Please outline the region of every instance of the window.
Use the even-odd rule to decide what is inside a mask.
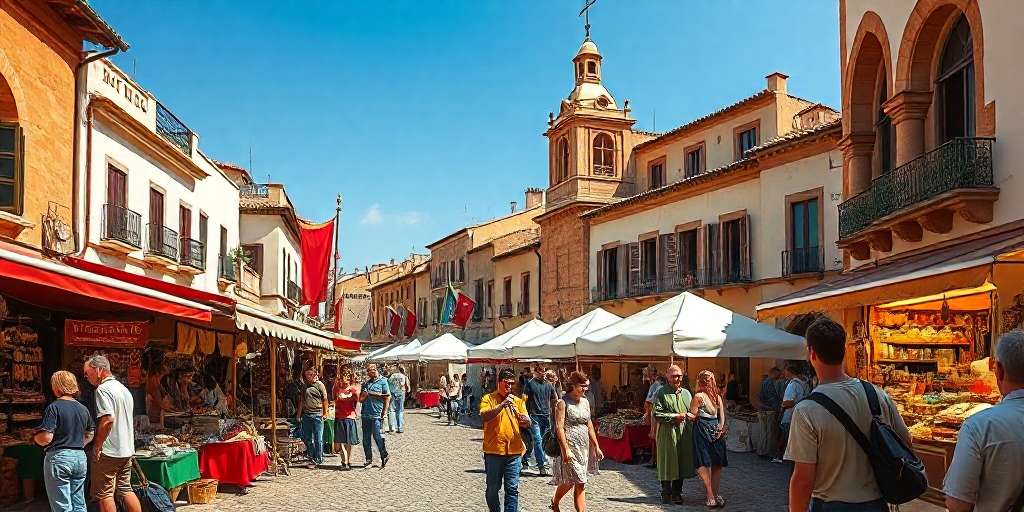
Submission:
[[[107,204],[118,207],[122,209],[126,207],[127,201],[126,181],[127,177],[125,172],[112,165],[108,165],[107,174]]]
[[[649,166],[649,190],[660,188],[666,184],[665,169],[665,164],[664,160],[662,160]]]
[[[569,150],[567,138],[563,137],[558,141],[556,164],[556,183],[566,180],[568,178],[569,170]]]
[[[603,250],[603,262],[601,262],[604,270],[603,275],[604,279],[602,285],[605,298],[617,297],[619,290],[619,247],[613,247]]]
[[[958,137],[973,137],[975,133],[975,115],[974,102],[975,88],[973,44],[970,28],[965,16],[961,15],[951,31],[943,49],[937,83],[937,90],[939,94],[940,116],[940,132],[943,143]]]
[[[891,118],[884,111],[882,107],[887,100],[887,92],[886,88],[887,78],[884,70],[884,66],[881,66],[881,75],[878,84],[879,93],[878,96],[876,134],[878,141],[878,166],[880,174],[885,174],[891,171],[895,161],[895,145],[893,142],[895,134]]]
[[[704,144],[702,143],[685,150],[685,178],[689,178],[697,175],[703,172],[705,169]]]
[[[519,314],[524,315],[530,313],[530,273],[525,273],[521,275],[521,304]]]
[[[8,123],[0,123],[0,210],[18,215],[22,213],[24,159],[24,136],[19,125]],[[4,81],[0,77],[0,82]]]
[[[614,154],[615,152],[614,142],[611,136],[605,133],[600,133],[594,138],[593,145],[593,174],[596,176],[607,176],[611,177],[615,176]]]
[[[448,280],[451,282],[455,281],[457,276],[456,271],[456,262],[453,260],[449,262],[449,267]]]
[[[745,152],[758,145],[758,128],[756,122],[751,125],[745,125],[739,128],[736,134],[736,151],[737,151],[735,160],[741,160],[744,156]]]
[[[458,263],[458,282],[465,282],[465,261],[464,257],[460,257]]]
[[[494,314],[493,306],[494,304],[493,300],[494,284],[494,280],[488,280],[486,287],[486,314],[488,318],[493,318]]]
[[[797,202],[790,203],[791,225],[790,241],[791,239],[790,273],[795,274],[821,271],[821,262],[819,242],[818,209],[818,200],[816,198]]]
[[[678,232],[678,254],[679,262],[678,267],[681,275],[686,276],[692,279],[696,277],[698,269],[698,261],[699,245],[698,228]]]
[[[186,205],[179,205],[179,234],[181,239],[191,239],[191,211]]]
[[[205,247],[207,245],[208,237],[208,216],[201,211],[199,221],[199,240],[201,244]]]
[[[717,274],[721,283],[732,283],[750,281],[749,254],[749,216],[741,212],[722,217],[719,226],[719,232],[716,236],[719,250],[716,256],[719,262]]]
[[[640,241],[640,246],[641,286],[646,288],[649,285],[653,286],[657,278],[657,238],[653,237]]]
[[[485,307],[484,300],[482,300],[483,296],[483,280],[477,279],[474,284],[474,298],[476,302],[474,307],[473,318],[474,321],[481,321],[483,318],[483,311]]]
[[[247,264],[259,275],[263,274],[263,244],[246,244],[241,246],[242,251],[248,263]]]
[[[149,246],[150,250],[162,251],[164,246],[163,230],[164,226],[164,197],[163,193],[156,189],[151,188],[150,193],[149,216]]]
[[[504,317],[512,316],[512,282],[511,277],[505,277],[503,283],[503,301],[500,309],[499,316]]]
[[[219,236],[219,254],[221,258],[225,258],[228,253],[228,233],[226,227],[220,225]]]
[[[587,61],[587,71],[588,75],[592,76],[596,76],[597,74],[597,63],[594,61]]]

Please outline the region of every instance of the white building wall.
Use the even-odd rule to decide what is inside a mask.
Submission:
[[[282,297],[286,296],[286,291],[283,287],[286,274],[286,265],[290,263],[292,269],[291,280],[301,285],[301,263],[299,242],[290,232],[280,215],[266,215],[244,214],[241,219],[240,238],[242,245],[261,244],[263,248],[263,269],[255,269],[261,273],[261,295],[266,296],[278,295]]]

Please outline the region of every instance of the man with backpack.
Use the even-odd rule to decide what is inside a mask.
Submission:
[[[910,446],[911,436],[894,403],[881,389],[851,377],[844,370],[846,334],[842,326],[827,318],[822,318],[810,324],[805,335],[808,349],[808,357],[821,382],[809,398],[799,402],[794,409],[785,458],[795,463],[789,490],[789,512],[827,512],[832,511],[855,512],[887,512],[889,507],[876,478],[875,461],[867,453],[862,443],[868,433],[873,437],[868,443],[875,443],[875,429],[871,398],[875,398],[880,413],[877,419],[886,424],[906,447]],[[860,433],[860,439],[855,438],[835,413],[847,415]],[[821,403],[830,402],[834,412]]]

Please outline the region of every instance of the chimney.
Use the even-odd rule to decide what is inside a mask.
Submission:
[[[766,76],[767,84],[767,90],[782,94],[787,94],[787,82],[788,76],[780,72],[774,72]]]
[[[525,190],[525,209],[530,209],[544,204],[544,192],[541,188],[531,187]]]
[[[511,201],[510,204],[511,213],[513,214],[516,213],[517,206],[517,202],[515,201]]]

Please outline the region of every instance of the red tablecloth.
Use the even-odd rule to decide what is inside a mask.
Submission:
[[[429,408],[438,406],[439,402],[439,391],[420,391],[418,395],[418,400],[422,408]]]
[[[203,478],[217,479],[219,483],[243,486],[248,486],[252,484],[252,480],[269,468],[269,454],[265,451],[259,455],[254,454],[253,442],[248,440],[234,442],[218,443],[210,443],[202,446],[199,451],[200,472]]]
[[[605,457],[622,463],[631,463],[633,460],[633,451],[642,448],[650,448],[654,445],[648,435],[650,429],[650,425],[627,425],[624,430],[623,435],[621,439],[614,439],[605,437],[598,435],[598,442]]]

